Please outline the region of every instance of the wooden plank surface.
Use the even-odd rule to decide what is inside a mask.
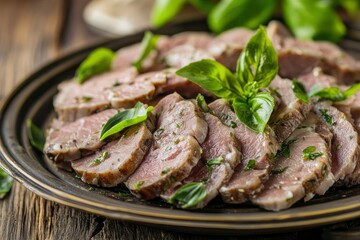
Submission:
[[[102,38],[86,28],[81,16],[81,12],[87,1],[83,0],[0,0],[0,99],[6,94],[10,92],[17,83],[27,75],[43,64],[61,54]],[[49,201],[37,196],[20,184],[15,182],[10,194],[0,202],[0,239],[125,239],[155,239],[226,239],[221,236],[201,236],[175,233],[136,224],[108,219],[74,209]],[[319,239],[322,232],[321,228],[316,230],[293,233],[278,234],[274,236],[259,236],[255,239],[301,239],[315,237]],[[253,237],[243,237],[240,239],[254,239]],[[238,237],[230,237],[227,239],[238,239]]]

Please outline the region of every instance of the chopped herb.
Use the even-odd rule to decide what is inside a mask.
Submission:
[[[107,121],[105,125],[103,127],[100,136],[100,141],[102,141],[108,137],[117,133],[128,127],[132,126],[144,121],[148,118],[148,114],[153,110],[153,106],[149,106],[146,108],[143,106],[145,105],[140,102],[139,102],[133,107],[135,108],[128,109],[117,113]]]
[[[104,152],[90,163],[89,166],[97,165],[99,164],[109,157],[109,153],[108,151],[104,151]]]
[[[318,157],[322,156],[324,154],[320,152],[313,152],[317,149],[316,148],[315,146],[310,146],[306,148],[303,151],[303,159],[306,160],[314,160]]]
[[[188,208],[194,206],[200,202],[205,198],[207,194],[206,193],[205,187],[203,182],[192,182],[184,185],[179,188],[175,193],[168,201],[170,204],[176,203],[182,208]]]
[[[121,85],[121,83],[120,82],[116,82],[111,86],[113,87],[117,87]]]
[[[323,163],[321,172],[322,176],[326,176],[325,175],[327,171],[327,165],[324,163]]]
[[[199,93],[196,98],[197,103],[199,107],[202,111],[207,113],[214,114],[214,113],[211,108],[209,108],[207,104],[203,95]]]
[[[164,131],[164,128],[160,128],[158,129],[154,132],[154,136],[157,137],[161,135]]]
[[[237,125],[234,121],[230,121],[229,127],[230,126],[232,128],[236,128],[237,126]]]
[[[180,142],[179,138],[176,138],[174,141],[175,144],[178,144]]]
[[[161,176],[166,174],[170,172],[171,168],[172,167],[166,167],[163,171],[162,169]]]
[[[222,164],[220,163],[223,162],[224,158],[222,156],[218,156],[220,157],[217,157],[213,159],[208,160],[206,163],[206,165],[209,171],[213,170],[213,166],[218,165]]]
[[[173,183],[177,182],[177,178],[174,176],[170,176],[170,181]]]
[[[288,166],[285,166],[287,167],[283,167],[278,169],[273,169],[271,172],[272,175],[277,175],[281,174],[287,170],[288,168]]]
[[[85,103],[90,101],[91,99],[92,101],[92,97],[88,96],[83,96],[81,99],[82,102]]]
[[[75,177],[77,179],[81,179],[81,176],[76,174]]]
[[[165,149],[165,151],[169,151],[173,148],[171,146],[167,146]]]
[[[13,183],[13,179],[0,167],[0,199],[3,199],[11,189]]]
[[[178,123],[176,123],[176,128],[180,128],[180,124]]]
[[[230,118],[230,116],[224,113],[222,113],[220,117],[221,120],[225,121]]]
[[[180,117],[182,117],[184,112],[184,109],[181,109],[180,114],[179,112]]]
[[[139,182],[135,183],[134,188],[135,190],[139,190],[140,188],[144,183],[144,181],[137,181]]]
[[[351,135],[352,136],[349,136],[350,141],[351,140],[355,137]]]
[[[322,89],[318,89],[317,91],[313,91],[311,95],[311,96],[315,96],[320,98],[322,100],[329,100],[334,102],[338,102],[343,101],[355,94],[360,88],[360,83],[356,83],[345,91],[343,92],[337,87],[330,87]]]
[[[277,156],[280,156],[288,158],[290,157],[290,145],[294,143],[297,140],[289,140],[288,142],[284,142],[282,145],[280,150],[278,151]]]
[[[330,116],[327,112],[329,111],[326,109],[319,109],[320,112],[322,116],[326,122],[327,123],[332,125],[333,124],[333,120],[332,116]]]
[[[153,50],[156,50],[156,46],[158,41],[160,38],[160,36],[159,35],[155,35],[148,31],[146,31],[143,39],[141,43],[141,50],[140,54],[137,59],[133,62],[133,66],[138,70],[138,72],[142,71],[142,64],[145,59],[150,55]]]
[[[27,127],[27,132],[29,140],[32,146],[36,148],[38,150],[42,152],[44,147],[45,141],[45,137],[43,131],[33,123],[31,119],[28,119],[26,123]]]
[[[255,168],[256,166],[256,161],[253,159],[251,159],[251,161],[250,159],[244,169],[244,171],[248,171]]]
[[[341,145],[339,144],[337,144],[336,147],[337,150],[341,149]]]

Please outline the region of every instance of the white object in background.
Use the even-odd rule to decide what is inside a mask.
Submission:
[[[93,0],[88,4],[84,10],[83,16],[86,23],[95,28],[101,30],[109,35],[113,35],[118,36],[125,35],[140,31],[151,27],[150,19],[152,6],[155,0]],[[173,22],[180,22],[197,19],[204,18],[203,14],[191,7],[186,6],[180,14],[175,18]]]

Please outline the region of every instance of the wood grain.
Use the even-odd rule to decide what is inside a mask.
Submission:
[[[61,54],[102,38],[89,30],[85,25],[81,17],[81,12],[87,1],[83,0],[5,0],[0,0],[0,99],[11,91],[18,82],[41,65]],[[90,214],[49,201],[37,196],[20,184],[15,182],[10,194],[0,203],[0,239],[125,239],[147,239],[151,240],[166,239],[226,239],[220,236],[202,236],[170,232],[151,227],[109,219]],[[321,229],[310,231],[279,234],[271,236],[241,237],[241,239],[305,239],[321,238]],[[240,239],[239,237],[229,237],[228,239]]]

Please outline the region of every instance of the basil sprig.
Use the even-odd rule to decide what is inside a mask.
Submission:
[[[149,56],[152,51],[156,49],[156,46],[158,41],[160,37],[159,35],[155,35],[153,34],[149,31],[146,31],[143,39],[141,43],[141,50],[140,54],[137,59],[133,62],[133,66],[140,72],[142,69],[142,62]]]
[[[45,137],[43,131],[33,123],[31,119],[28,119],[26,123],[27,128],[27,132],[29,140],[32,146],[36,148],[38,150],[42,152],[44,147],[45,141]]]
[[[292,89],[296,97],[299,99],[303,102],[308,104],[310,101],[305,89],[304,85],[296,80],[293,80],[292,83]]]
[[[111,49],[105,48],[98,48],[93,51],[90,54],[80,65],[78,69],[76,71],[75,78],[77,82],[81,84],[86,81],[90,77],[107,71],[110,70],[113,58],[114,58],[115,54]]]
[[[322,100],[329,100],[334,102],[338,102],[343,101],[354,95],[356,92],[360,90],[360,83],[357,83],[350,87],[346,90],[345,91],[341,91],[338,87],[330,87],[319,90],[312,91],[310,94],[311,97],[318,97]]]
[[[0,166],[0,199],[3,199],[10,190],[12,186],[13,182],[13,180]]]
[[[148,113],[152,111],[153,110],[153,106],[148,106],[150,107],[145,108],[143,103],[139,102],[134,106],[136,107],[129,109],[117,113],[107,121],[103,127],[101,132],[100,135],[100,141],[102,141],[108,137],[117,133],[128,127],[132,126],[144,121],[148,118]]]
[[[204,183],[200,182],[192,182],[184,185],[179,188],[175,193],[168,201],[170,204],[176,203],[182,208],[188,208],[194,206],[203,200],[206,196],[206,192],[205,188]]]
[[[274,108],[274,99],[268,92],[261,92],[261,89],[267,87],[274,78],[278,71],[278,61],[277,54],[271,42],[267,36],[265,28],[261,26],[248,43],[246,47],[242,52],[238,60],[236,73],[232,74],[227,68],[219,63],[212,60],[203,60],[189,64],[176,72],[180,76],[184,77],[217,96],[228,100],[232,105],[236,114],[240,121],[255,132],[263,132]]]

